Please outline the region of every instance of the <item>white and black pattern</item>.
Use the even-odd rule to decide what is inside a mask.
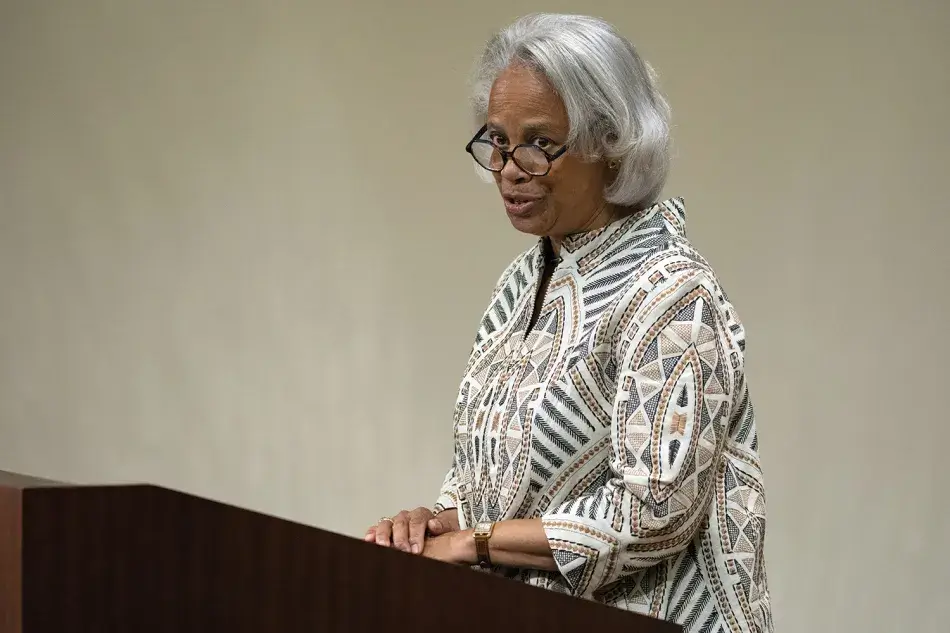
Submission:
[[[745,330],[709,265],[686,240],[684,203],[674,198],[598,230],[571,237],[564,242],[535,326],[528,331],[543,261],[542,243],[517,258],[500,278],[484,316],[459,391],[456,410],[454,462],[445,480],[437,507],[458,507],[463,527],[484,519],[541,518],[560,574],[518,569],[502,572],[521,581],[677,622],[688,631],[772,631],[764,556],[766,510],[754,418],[744,375]]]

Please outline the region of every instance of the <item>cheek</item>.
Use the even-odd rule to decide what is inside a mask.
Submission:
[[[577,169],[571,171],[569,182],[565,182],[566,188],[570,189],[575,195],[595,199],[602,196],[605,184],[601,170],[596,165],[584,164],[577,166]]]
[[[574,173],[566,173],[560,174],[550,182],[551,187],[552,197],[562,203],[573,204],[580,198],[589,196],[591,189],[591,185],[590,178],[583,174]]]
[[[562,158],[562,162],[555,164],[549,174],[552,187],[560,193],[568,195],[572,192],[578,192],[587,189],[592,176],[591,166],[581,161],[576,157],[568,155]]]

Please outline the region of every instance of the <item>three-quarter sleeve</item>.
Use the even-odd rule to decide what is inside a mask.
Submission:
[[[603,485],[549,509],[541,519],[561,575],[572,595],[586,596],[626,575],[644,569],[684,551],[702,524],[713,500],[718,459],[723,447],[734,378],[729,335],[717,301],[718,291],[709,273],[695,266],[678,271],[648,289],[632,289],[629,305],[620,319],[611,357],[603,373],[617,385],[611,423],[610,471]]]
[[[448,509],[458,508],[458,492],[454,465],[446,474],[437,499],[434,508],[437,513]]]

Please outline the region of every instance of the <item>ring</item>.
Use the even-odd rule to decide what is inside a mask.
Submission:
[[[386,522],[393,523],[394,523],[393,519],[390,517],[381,517],[378,521],[378,523]]]

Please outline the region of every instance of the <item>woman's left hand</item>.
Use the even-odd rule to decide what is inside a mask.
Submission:
[[[422,555],[425,557],[453,564],[474,564],[475,559],[473,534],[471,530],[462,530],[448,533],[426,539]]]

